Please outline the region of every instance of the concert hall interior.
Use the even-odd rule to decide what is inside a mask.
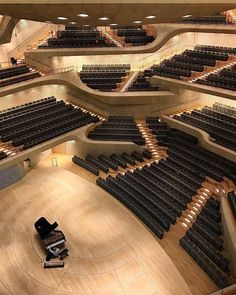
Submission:
[[[236,0],[116,0],[20,0],[0,0],[0,295],[236,295]]]

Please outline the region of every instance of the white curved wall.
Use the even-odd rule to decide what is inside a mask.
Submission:
[[[13,50],[14,49],[27,39],[29,38],[44,26],[45,26],[45,23],[36,22],[24,20],[20,20],[16,25],[13,31],[11,41],[10,43],[4,44],[0,46],[0,64],[7,63],[8,61],[8,57],[10,57],[12,52],[13,55],[15,53],[11,51]]]

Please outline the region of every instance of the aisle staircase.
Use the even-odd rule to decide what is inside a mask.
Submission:
[[[107,32],[105,32],[104,35],[107,39],[109,39],[111,43],[113,43],[118,47],[123,47],[122,44],[115,39]]]
[[[141,121],[137,122],[137,126],[138,126],[140,131],[142,134],[143,138],[145,138],[146,146],[151,153],[153,158],[157,160],[164,159],[167,157],[166,148],[158,146],[158,141],[156,140],[156,136],[152,134],[148,126],[145,121]]]
[[[137,72],[133,72],[129,77],[125,84],[123,86],[121,90],[120,91],[120,92],[124,92],[128,91],[128,89],[133,82],[134,82],[137,77],[139,73],[140,72],[135,71]]]
[[[186,81],[192,83],[196,81],[198,79],[203,79],[210,75],[211,74],[216,74],[220,72],[221,70],[229,68],[236,64],[236,56],[230,56],[229,60],[227,61],[218,61],[215,67],[206,67],[205,71],[200,73],[195,72],[194,74],[194,78],[193,76],[187,79]]]

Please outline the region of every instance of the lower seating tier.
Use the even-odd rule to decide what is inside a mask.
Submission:
[[[0,113],[0,120],[1,124],[0,131],[0,138],[2,142],[8,142],[11,146],[19,148],[20,150],[24,150],[67,132],[85,125],[99,121],[98,117],[92,115],[87,112],[82,111],[81,109],[70,104],[68,104],[63,101],[58,101],[53,96],[45,99],[26,104],[15,108],[9,109]]]

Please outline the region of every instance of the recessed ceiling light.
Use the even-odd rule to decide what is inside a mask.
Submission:
[[[109,18],[105,16],[104,17],[100,17],[99,20],[105,21],[110,19]]]
[[[157,17],[154,15],[149,15],[151,16],[146,16],[146,19],[153,19]]]
[[[68,22],[73,25],[74,24],[76,24],[76,22],[72,21]]]
[[[67,20],[68,18],[67,17],[59,16],[56,18],[59,20]]]
[[[88,14],[84,13],[79,13],[78,16],[81,17],[88,17]]]
[[[118,26],[118,24],[113,23],[111,24],[109,25],[111,26]]]
[[[90,25],[86,24],[82,26],[86,27],[90,27]]]
[[[188,18],[193,16],[190,14],[182,16],[182,18]]]
[[[137,20],[132,23],[138,24],[143,22],[141,20]]]

